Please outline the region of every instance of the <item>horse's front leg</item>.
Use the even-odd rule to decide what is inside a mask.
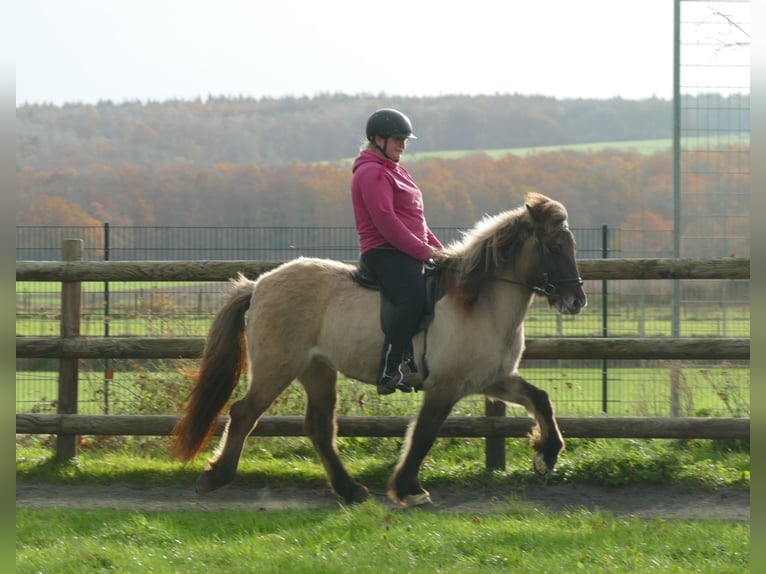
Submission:
[[[517,374],[512,374],[502,380],[492,384],[486,391],[487,396],[523,406],[535,418],[537,425],[531,434],[531,444],[536,452],[534,460],[534,470],[539,476],[543,476],[553,470],[559,455],[564,449],[564,441],[559,429],[555,416],[553,406],[546,391],[542,390],[527,382],[524,378]]]
[[[445,393],[438,386],[436,391],[432,386],[425,394],[424,400],[419,414],[415,422],[409,426],[399,461],[389,482],[388,495],[391,500],[404,505],[417,506],[431,503],[430,493],[421,486],[419,479],[419,470],[424,459],[434,443],[440,428],[459,398]]]

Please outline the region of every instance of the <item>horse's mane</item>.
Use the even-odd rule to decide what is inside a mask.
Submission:
[[[447,269],[448,290],[460,305],[468,309],[474,305],[484,284],[491,279],[498,269],[512,269],[518,260],[519,254],[526,240],[536,233],[547,233],[561,226],[567,220],[567,211],[562,204],[541,194],[532,192],[526,196],[525,205],[492,216],[486,215],[472,229],[465,232],[461,240],[454,241],[445,247],[441,267]]]

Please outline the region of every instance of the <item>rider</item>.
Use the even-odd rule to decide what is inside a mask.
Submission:
[[[398,163],[410,139],[416,139],[409,119],[402,112],[389,108],[381,108],[370,115],[366,125],[366,139],[353,165],[351,192],[356,227],[359,237],[362,264],[373,274],[379,285],[382,293],[392,304],[394,311],[390,324],[383,325],[384,341],[378,377],[378,394],[389,394],[398,389],[409,393],[418,375],[409,371],[403,357],[407,346],[416,332],[425,307],[425,281],[423,273],[423,263],[437,254],[442,245],[429,228],[424,217],[422,193],[406,169]]]

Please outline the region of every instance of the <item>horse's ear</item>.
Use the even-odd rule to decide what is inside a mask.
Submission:
[[[567,213],[563,205],[539,193],[532,193],[527,196],[526,208],[529,215],[534,224],[543,224],[557,228],[563,225],[567,219]]]
[[[542,203],[536,202],[527,202],[525,205],[528,214],[534,223],[539,223],[542,219],[543,211],[541,208]]]
[[[537,192],[531,192],[527,194],[525,205],[527,212],[534,222],[542,221],[544,212],[543,206],[550,202],[549,198]]]

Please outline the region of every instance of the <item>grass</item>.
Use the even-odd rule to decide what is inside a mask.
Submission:
[[[492,149],[478,150],[440,150],[428,152],[418,152],[413,149],[407,151],[407,162],[412,163],[433,158],[450,160],[485,154],[494,159],[498,159],[508,155],[515,155],[523,157],[546,153],[596,153],[612,150],[620,152],[634,152],[646,155],[652,155],[657,153],[668,152],[672,149],[672,139],[668,138],[654,139],[594,142],[560,145]],[[683,149],[716,149],[722,147],[720,135],[706,137],[690,137],[682,138],[681,143]],[[732,133],[724,146],[750,146],[750,139],[749,134]],[[355,159],[351,157],[343,160],[330,162],[339,164],[350,163]]]
[[[749,443],[740,441],[633,439],[570,439],[549,482],[585,482],[616,486],[635,482],[682,485],[692,488],[750,487]],[[168,439],[152,437],[82,437],[77,459],[70,463],[58,463],[53,459],[54,438],[45,436],[28,436],[17,439],[16,460],[16,481],[111,484],[125,482],[144,486],[192,483],[203,468],[206,456],[202,455],[184,466],[168,455]],[[531,471],[532,452],[526,439],[510,438],[506,440],[507,468],[503,471],[485,471],[483,439],[439,438],[423,464],[420,478],[431,487],[462,486],[475,488],[536,482],[537,478]],[[240,484],[256,486],[269,482],[273,484],[317,487],[325,484],[324,472],[308,439],[292,437],[258,437],[249,439],[241,460],[237,480]],[[337,440],[341,454],[350,472],[365,484],[383,490],[399,454],[401,438],[342,437]]]
[[[16,546],[16,572],[83,573],[91,572],[160,573],[225,571],[290,574],[335,572],[386,573],[516,572],[521,573],[588,571],[593,572],[744,572],[749,568],[749,525],[705,522],[618,519],[606,514],[574,512],[564,516],[553,516],[511,503],[503,513],[487,515],[392,511],[371,502],[360,506],[333,511],[281,511],[255,514],[226,511],[214,513],[186,512],[175,513],[92,511],[17,511]]]
[[[110,336],[205,336],[222,301],[220,292],[214,295],[205,290],[205,285],[199,285],[199,291],[190,296],[178,293],[164,292],[151,298],[139,296],[136,287],[124,290],[122,299],[117,298],[117,289],[112,291],[112,303],[109,315]],[[749,303],[730,303],[723,310],[720,305],[697,306],[682,317],[680,337],[709,336],[750,337],[750,314]],[[526,337],[568,336],[600,337],[604,331],[598,301],[592,300],[588,311],[576,316],[563,316],[550,309],[544,301],[536,300],[525,320]],[[672,319],[668,304],[640,307],[627,305],[622,307],[612,304],[609,309],[608,328],[611,337],[631,337],[640,336],[655,337],[672,336]],[[16,336],[59,336],[60,328],[59,310],[60,296],[55,289],[22,297],[23,301],[19,303],[16,321]],[[97,304],[85,305],[82,310],[80,329],[82,336],[104,336],[104,318],[103,301]],[[146,286],[143,291],[151,293],[161,283],[154,282]],[[197,305],[201,299],[206,303]]]
[[[141,288],[136,287],[137,281],[108,281],[110,294],[128,293],[132,294],[138,292],[161,288],[199,287],[203,289],[212,285],[220,285],[227,286],[227,282],[172,281],[156,281],[140,282]],[[34,298],[35,302],[45,301],[44,295],[49,296],[54,303],[60,302],[61,281],[16,281],[16,298],[23,300],[26,294]],[[81,281],[80,285],[83,293],[104,293],[104,281]]]
[[[183,309],[156,309],[152,312],[143,311],[127,313],[116,310],[109,317],[109,332],[111,336],[144,336],[179,337],[206,336],[215,312],[193,313]],[[601,337],[603,332],[602,317],[595,311],[575,317],[557,317],[553,314],[535,313],[528,316],[525,321],[526,337],[570,336],[589,337]],[[722,313],[703,318],[684,318],[681,324],[680,337],[750,337],[750,309],[732,309],[725,318]],[[640,332],[645,337],[670,337],[672,332],[672,321],[666,309],[648,309],[643,317],[612,314],[609,319],[609,337],[638,337]],[[46,314],[27,317],[16,317],[16,336],[45,337],[58,337],[60,333],[60,319],[53,310]],[[101,310],[90,311],[86,309],[81,318],[80,329],[82,336],[104,337],[104,319]]]
[[[489,512],[403,511],[372,501],[357,506],[326,510],[249,512],[70,510],[16,510],[16,572],[76,573],[101,572],[205,572],[223,569],[229,572],[347,572],[352,567],[359,574],[387,572],[572,572],[740,572],[749,570],[749,524],[710,520],[648,520],[618,517],[602,512],[571,511],[560,515],[508,498]],[[709,441],[617,440],[571,440],[551,481],[617,484],[647,482],[707,489],[721,486],[749,488],[749,454],[746,446]],[[189,487],[203,466],[201,459],[183,466],[166,456],[164,439],[92,439],[73,463],[55,463],[48,437],[24,437],[16,446],[17,483],[116,484]],[[524,439],[507,440],[508,468],[504,471],[485,471],[480,439],[440,439],[423,466],[420,479],[433,491],[450,488],[480,489],[503,484],[510,494],[517,485],[536,481],[530,469],[530,450]],[[259,439],[248,441],[235,484],[317,487],[324,484],[324,474],[307,439]],[[399,439],[340,439],[341,450],[351,473],[373,489],[383,489],[397,456]]]
[[[481,150],[447,150],[428,152],[408,152],[406,161],[411,162],[433,158],[446,159],[458,159],[483,153],[495,159],[508,155],[517,155],[523,157],[544,153],[560,152],[583,153],[596,153],[609,150],[624,152],[635,152],[646,155],[670,151],[672,147],[672,141],[669,137],[662,139],[636,140],[597,142],[563,145],[544,146]],[[682,138],[681,143],[682,147],[708,149],[721,146],[719,135],[709,137],[692,137]],[[726,145],[749,145],[749,134],[732,134]]]

